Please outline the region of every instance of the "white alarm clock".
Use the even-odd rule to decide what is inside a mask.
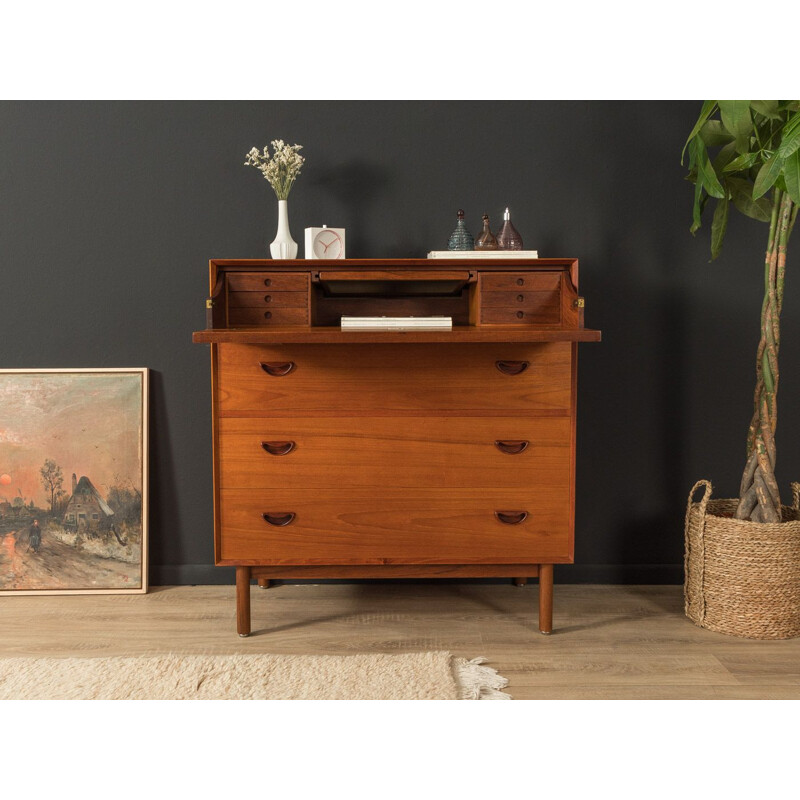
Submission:
[[[325,225],[320,228],[314,227],[305,228],[305,259],[345,259],[345,228],[330,228]]]

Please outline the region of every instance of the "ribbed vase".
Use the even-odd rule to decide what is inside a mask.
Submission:
[[[270,254],[273,259],[293,259],[297,257],[298,245],[293,239],[290,232],[288,213],[288,200],[278,200],[278,226],[276,238],[270,245]]]

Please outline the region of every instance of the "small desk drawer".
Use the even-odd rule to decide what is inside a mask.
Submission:
[[[306,308],[309,302],[308,293],[304,291],[300,292],[284,291],[271,291],[266,288],[262,291],[252,292],[230,292],[228,298],[228,308],[257,308],[268,309],[279,307]]]
[[[273,307],[266,304],[262,307],[241,307],[228,309],[228,324],[233,326],[270,325],[307,325],[309,321],[309,315],[307,306],[297,308],[289,307]]]
[[[560,307],[556,296],[556,303],[548,301],[544,304],[531,307],[485,307],[481,309],[481,324],[500,324],[509,325],[522,324],[545,325],[553,326],[560,324]]]
[[[222,418],[219,427],[218,449],[220,461],[219,484],[222,489],[235,488],[289,489],[294,488],[403,488],[528,488],[545,483],[568,488],[570,476],[571,428],[569,417],[355,417],[247,418]]]
[[[559,290],[561,281],[561,272],[552,271],[552,272],[487,272],[480,274],[480,284],[481,290],[486,292],[497,291],[520,291],[551,292]]]
[[[506,414],[515,410],[535,414],[568,415],[571,401],[571,343],[539,344],[479,344],[468,347],[447,344],[432,346],[413,344],[391,345],[339,345],[334,348],[323,345],[247,345],[223,343],[218,345],[217,390],[218,409],[221,416],[257,416],[294,415],[317,410],[329,415],[363,415],[378,410],[386,415],[427,414],[438,409],[451,416],[471,410]]]
[[[281,291],[307,291],[309,284],[309,273],[251,272],[230,272],[227,276],[228,291],[261,291],[267,289],[274,292]]]
[[[481,295],[481,303],[484,308],[491,307],[537,308],[544,306],[558,306],[559,293],[552,291],[540,292],[507,290],[509,291],[484,291]]]
[[[541,563],[568,562],[572,556],[572,533],[570,525],[570,496],[568,488],[545,487],[523,491],[495,490],[491,492],[418,490],[407,492],[395,490],[372,491],[228,490],[220,491],[220,535],[217,552],[217,563],[302,564],[354,564]]]

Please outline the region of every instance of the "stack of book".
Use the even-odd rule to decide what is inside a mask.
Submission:
[[[392,331],[415,330],[427,331],[436,330],[452,330],[452,317],[440,316],[414,317],[389,317],[383,316],[375,317],[343,316],[341,318],[341,331],[379,331],[383,330]]]

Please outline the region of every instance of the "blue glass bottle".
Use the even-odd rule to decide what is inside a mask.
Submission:
[[[474,239],[467,229],[464,220],[464,211],[459,209],[457,213],[458,220],[456,226],[449,239],[447,249],[451,251],[457,251],[474,250]]]

